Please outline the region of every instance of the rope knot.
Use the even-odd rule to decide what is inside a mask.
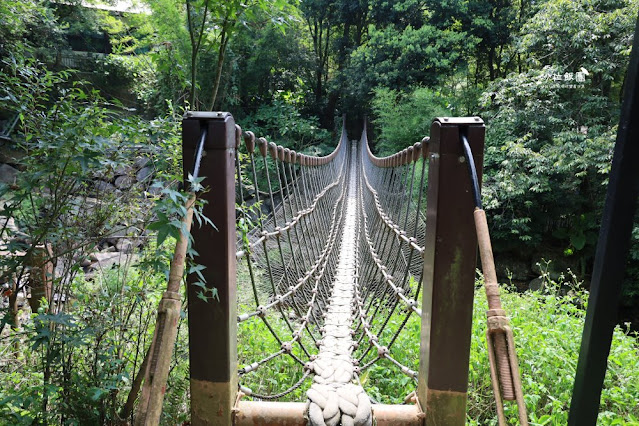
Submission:
[[[283,353],[290,354],[292,351],[292,344],[289,342],[283,342],[281,346],[281,349],[285,352]]]
[[[378,348],[378,356],[381,358],[385,358],[389,353],[389,351],[387,347],[383,346]]]
[[[505,314],[504,310],[491,310],[487,312],[487,323],[488,331],[492,333],[494,332],[503,331],[505,332],[509,324],[509,318]]]

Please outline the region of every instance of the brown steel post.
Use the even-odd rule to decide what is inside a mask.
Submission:
[[[232,424],[232,410],[238,389],[237,368],[236,280],[235,181],[235,123],[231,114],[219,112],[192,112],[186,114],[183,124],[183,147],[185,176],[191,170],[197,142],[205,128],[208,132],[204,147],[205,153],[201,160],[200,176],[205,178],[201,184],[210,189],[198,197],[206,202],[203,212],[216,226],[194,226],[192,232],[194,249],[198,254],[195,258],[196,263],[206,267],[202,272],[206,281],[206,288],[196,285],[198,278],[192,275],[187,278],[191,406],[191,424],[196,425],[222,425],[227,426]],[[214,296],[214,288],[218,293]]]
[[[427,207],[427,230],[424,257],[424,290],[423,295],[419,379],[417,394],[421,405],[426,414],[425,425],[465,425],[475,274],[477,246],[477,240],[473,216],[474,206],[470,180],[460,140],[460,131],[466,132],[474,157],[480,180],[483,163],[484,125],[480,118],[437,118],[432,122],[429,145],[429,165]]]

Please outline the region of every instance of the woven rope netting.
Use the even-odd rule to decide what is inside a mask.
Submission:
[[[238,208],[238,272],[240,360],[242,367],[239,371],[242,392],[256,399],[303,398],[301,392],[307,390],[309,424],[372,424],[371,402],[359,379],[367,370],[381,360],[416,381],[416,372],[393,355],[393,348],[411,317],[422,315],[418,301],[422,286],[422,256],[425,238],[425,169],[420,143],[394,156],[381,159],[371,155],[365,134],[360,142],[349,142],[344,130],[337,148],[327,157],[311,157],[283,148],[247,132],[237,156],[236,188]]]

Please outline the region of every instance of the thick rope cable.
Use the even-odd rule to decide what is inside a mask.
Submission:
[[[307,392],[308,402],[307,414],[310,426],[356,425],[358,426],[373,425],[373,420],[370,400],[360,385],[352,383],[355,372],[351,353],[354,345],[351,330],[354,291],[357,285],[356,280],[357,255],[356,246],[358,229],[357,170],[351,165],[349,174],[348,195],[346,205],[346,217],[342,237],[341,251],[331,298],[325,316],[327,320],[322,329],[324,338],[319,342],[320,352],[312,364],[315,375],[312,386]],[[356,157],[354,147],[350,158]]]

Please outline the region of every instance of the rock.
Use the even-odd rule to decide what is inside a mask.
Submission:
[[[143,182],[147,180],[151,177],[153,173],[153,169],[150,167],[144,167],[137,172],[136,177],[137,182]]]
[[[137,227],[129,226],[118,230],[109,234],[105,239],[106,242],[112,245],[117,245],[120,240],[125,237],[135,237],[129,239],[133,239],[140,235],[140,231]]]
[[[94,278],[98,270],[102,269],[102,270],[110,268],[120,264],[124,264],[128,262],[132,262],[136,260],[137,256],[133,254],[126,254],[118,252],[111,253],[95,253],[90,256],[97,258],[97,260],[85,269],[85,279],[89,280]]]
[[[68,300],[67,299],[66,295],[59,293],[54,293],[53,296],[53,301],[56,303],[64,303]]]
[[[106,245],[101,252],[104,253],[113,253],[117,251],[118,251],[116,247],[112,245]]]
[[[569,277],[566,272],[569,268],[574,271],[578,269],[578,262],[577,258],[568,258],[556,257],[555,260],[551,261],[540,260],[536,262],[532,262],[531,268],[536,275],[540,276],[547,274],[550,279],[554,281],[560,281],[562,275]]]
[[[151,161],[150,158],[146,157],[137,157],[134,164],[134,167],[139,170],[140,169],[146,168],[147,164],[148,166]]]
[[[100,180],[98,180],[93,183],[94,187],[97,192],[113,192],[117,189],[116,188],[115,186],[107,182]]]
[[[5,230],[9,235],[13,235],[19,232],[19,228],[15,225],[15,221],[14,218],[8,218],[4,216],[0,216],[0,230],[5,229]]]
[[[155,197],[160,196],[164,187],[161,181],[156,181],[151,185],[150,185],[146,192],[147,192],[148,195]]]
[[[132,175],[134,171],[132,166],[127,164],[118,164],[114,170],[114,174],[117,176],[118,175]]]
[[[100,252],[93,254],[97,261],[91,266],[96,267],[98,266],[104,269],[111,267],[118,263],[126,261],[125,260],[127,257],[118,252]]]
[[[123,190],[131,188],[134,182],[134,179],[130,176],[125,175],[121,175],[116,178],[114,183],[116,188]]]
[[[544,279],[540,277],[539,277],[530,281],[529,285],[529,289],[533,291],[537,291],[541,290],[544,286]]]
[[[21,150],[16,150],[11,147],[12,144],[4,144],[0,146],[0,162],[2,163],[17,164],[21,162],[21,161],[26,155],[25,151]]]
[[[528,281],[531,277],[530,271],[527,262],[514,258],[510,258],[502,256],[496,256],[495,261],[496,272],[500,282],[506,282],[510,279],[514,281]]]
[[[115,248],[120,252],[129,253],[137,246],[134,242],[129,239],[125,238],[120,238],[117,242],[115,246]]]
[[[89,259],[91,258],[85,258],[80,262],[80,266],[83,268],[89,267],[92,263],[93,262]],[[97,259],[96,260],[97,262]]]
[[[0,164],[0,183],[11,185],[16,183],[17,177],[19,171],[13,167],[7,164]]]

